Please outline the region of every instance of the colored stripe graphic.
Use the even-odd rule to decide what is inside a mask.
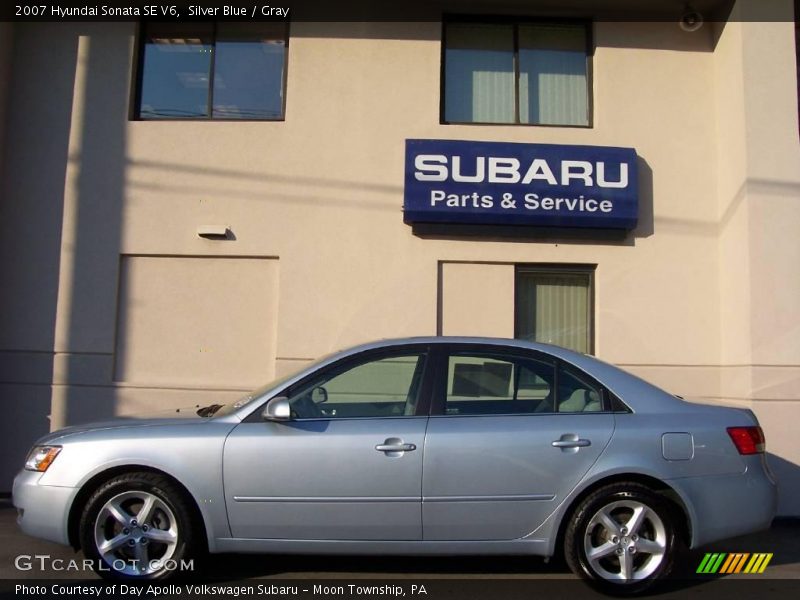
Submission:
[[[745,562],[749,556],[749,553],[743,553],[740,559],[736,565],[735,568],[733,572],[735,573],[739,573],[742,569],[745,563]]]
[[[749,555],[749,553],[733,553],[728,555],[728,558],[723,565],[719,573],[728,574],[739,572],[743,566],[744,562]]]
[[[697,570],[696,573],[712,574],[716,573],[725,557],[726,557],[726,553],[707,553]]]
[[[714,563],[711,566],[710,572],[715,574],[718,570],[722,562],[726,555],[726,553],[720,553],[718,557]]]
[[[706,571],[705,572],[706,567],[709,562],[712,555],[708,553],[706,553],[703,559],[698,567],[696,571],[696,573],[705,573]]]
[[[707,574],[736,574],[740,573],[757,574],[763,573],[773,556],[773,553],[706,553],[700,564],[697,568],[696,573]]]
[[[757,553],[752,555],[752,557],[745,568],[743,573],[763,573],[771,559],[774,553]]]
[[[720,573],[727,573],[730,566],[732,562],[737,556],[736,554],[728,554],[726,559],[723,564],[720,570]]]

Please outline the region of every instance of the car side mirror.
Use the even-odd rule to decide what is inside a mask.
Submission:
[[[289,400],[286,396],[277,396],[268,401],[262,412],[262,417],[264,421],[281,422],[285,422],[291,420],[291,412]]]

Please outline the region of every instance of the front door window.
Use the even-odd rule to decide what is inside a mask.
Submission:
[[[374,359],[328,373],[292,392],[289,399],[294,419],[324,418],[357,418],[410,416],[415,414],[420,388],[424,355],[420,353],[411,353]]]

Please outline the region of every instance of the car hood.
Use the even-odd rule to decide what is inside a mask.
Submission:
[[[200,421],[209,419],[198,416],[196,412],[199,406],[194,406],[132,415],[125,415],[104,421],[75,425],[63,428],[45,435],[37,441],[35,445],[43,445],[65,437],[87,432],[112,429],[136,427],[149,427],[163,425],[195,424]]]

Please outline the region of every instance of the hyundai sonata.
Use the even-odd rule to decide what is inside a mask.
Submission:
[[[670,574],[679,550],[769,527],[776,506],[776,484],[765,462],[763,434],[752,411],[689,403],[605,362],[561,348],[515,340],[435,337],[384,341],[356,347],[324,358],[300,372],[270,384],[232,404],[205,407],[167,419],[123,420],[62,429],[39,439],[14,483],[13,499],[25,533],[80,548],[102,576],[139,580],[164,579],[174,572],[168,567],[203,552],[374,554],[520,554],[550,556],[562,551],[573,571],[596,586],[621,593],[636,593]]]

